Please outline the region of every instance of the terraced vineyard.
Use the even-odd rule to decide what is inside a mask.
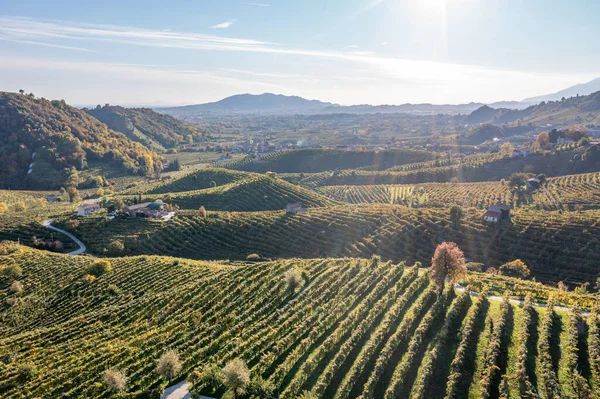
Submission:
[[[201,190],[169,193],[165,195],[148,194],[143,196],[145,200],[163,199],[168,202],[175,204],[184,209],[197,209],[202,205],[207,210],[215,210],[245,212],[285,209],[286,205],[290,203],[299,202],[308,207],[334,206],[337,202],[311,190],[292,184],[280,179],[257,174],[239,174],[235,182]],[[181,185],[185,185],[194,179],[185,178]],[[172,183],[178,186],[178,180]],[[228,175],[227,171],[224,175]]]
[[[520,397],[524,388],[518,381],[528,381],[531,390],[542,393],[550,388],[565,396],[577,389],[598,390],[598,317],[530,307],[529,301],[523,308],[504,302],[488,301],[485,295],[474,297],[447,287],[441,295],[417,269],[398,264],[352,259],[282,260],[264,263],[217,264],[148,256],[111,259],[113,270],[92,281],[81,280],[94,259],[50,254],[24,248],[20,252],[0,259],[2,266],[12,260],[22,265],[24,291],[12,307],[5,300],[10,280],[0,279],[0,357],[0,391],[3,397],[20,398],[43,397],[73,397],[104,398],[110,396],[102,384],[102,373],[109,368],[119,368],[129,377],[125,397],[153,397],[167,384],[156,372],[156,360],[167,350],[176,350],[183,365],[171,382],[194,375],[193,392],[219,397],[225,393],[225,387],[212,379],[210,370],[222,367],[232,359],[242,359],[251,370],[250,394],[297,398],[304,390],[324,398],[393,398],[496,397],[500,394]],[[290,292],[283,275],[292,268],[303,273],[300,286]]]
[[[548,179],[546,184],[535,190],[519,193],[511,190],[509,186],[500,182],[460,183],[431,183],[408,185],[380,185],[326,186],[318,187],[317,191],[332,199],[357,204],[367,203],[400,204],[415,207],[449,207],[453,205],[468,207],[486,208],[497,203],[505,203],[515,207],[526,205],[534,205],[537,209],[554,210],[596,209],[600,208],[600,172],[563,176]]]
[[[336,169],[352,169],[369,166],[381,171],[396,165],[409,164],[426,161],[436,158],[438,154],[426,151],[406,149],[377,151],[355,151],[312,149],[302,149],[273,152],[263,155],[257,158],[248,157],[223,163],[224,167],[231,169],[263,173],[270,171],[284,173],[302,172],[309,173],[328,171]]]
[[[200,190],[228,184],[234,183],[248,177],[248,173],[219,169],[212,168],[208,169],[201,169],[187,174],[157,186],[148,191],[149,194],[160,194],[189,191]]]
[[[204,218],[196,211],[183,211],[168,223],[139,219],[116,219],[110,222],[96,218],[89,218],[82,221],[74,233],[83,240],[93,253],[102,254],[114,240],[123,241],[125,249],[121,254],[155,254],[187,257],[197,259],[243,259],[252,252],[270,258],[347,256],[368,258],[375,253],[387,260],[428,263],[436,246],[443,241],[456,241],[470,259],[495,267],[518,258],[524,260],[539,280],[555,282],[566,280],[574,282],[596,282],[600,258],[600,211],[573,212],[569,213],[523,210],[513,211],[513,223],[498,225],[483,223],[480,210],[465,210],[462,217],[453,219],[448,209],[410,209],[402,206],[384,205],[354,206],[347,205],[309,209],[305,214],[287,215],[282,211],[241,213],[211,212]]]

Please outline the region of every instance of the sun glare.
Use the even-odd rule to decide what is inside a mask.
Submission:
[[[445,13],[448,0],[418,0],[419,7],[424,11],[431,13],[441,14]]]

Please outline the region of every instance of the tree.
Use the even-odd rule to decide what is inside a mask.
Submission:
[[[112,240],[108,245],[108,251],[113,254],[120,254],[124,251],[125,247],[124,242],[121,240]]]
[[[199,213],[200,217],[205,218],[206,218],[207,214],[204,206],[200,206],[199,211]]]
[[[512,154],[512,153],[514,150],[514,148],[510,143],[506,142],[507,143],[503,143],[500,147],[500,153],[507,155]]]
[[[549,140],[550,142],[555,144],[558,140],[560,138],[564,138],[565,136],[565,132],[561,130],[554,129],[549,132]]]
[[[600,291],[600,277],[598,277],[596,281],[595,287],[597,291]]]
[[[125,373],[115,368],[112,368],[105,371],[103,375],[103,383],[106,390],[110,392],[115,393],[121,394],[125,392],[127,387],[127,378]]]
[[[157,371],[160,376],[166,380],[171,380],[180,373],[182,366],[177,352],[173,350],[169,350],[162,355],[158,361],[157,366]]]
[[[0,202],[0,216],[4,215],[8,210],[8,206],[6,202]]]
[[[181,166],[180,162],[178,158],[177,158],[172,162],[171,166],[171,170],[175,171],[179,171],[181,170]]]
[[[296,268],[291,268],[284,273],[284,278],[286,282],[287,287],[290,292],[294,292],[298,286],[299,286],[302,279],[302,275],[300,271]]]
[[[441,293],[443,289],[446,277],[452,285],[468,274],[465,264],[464,254],[457,245],[456,243],[450,242],[443,242],[437,246],[432,260],[432,264],[430,268],[430,278],[438,287]]]
[[[20,201],[14,204],[14,210],[17,212],[24,212],[27,208],[24,202],[25,201]]]
[[[222,378],[224,383],[232,394],[234,399],[237,399],[239,396],[244,394],[246,387],[250,381],[250,372],[245,362],[242,359],[236,358],[227,363],[227,364],[222,370]]]
[[[514,173],[510,176],[509,181],[509,186],[510,188],[519,190],[524,186],[526,185],[528,176],[524,173]]]
[[[546,132],[541,132],[537,137],[536,141],[539,148],[542,149],[547,149],[551,146],[549,134]]]
[[[457,205],[453,205],[450,209],[450,215],[452,220],[456,220],[461,218],[463,214],[463,211],[461,207]]]
[[[110,261],[106,260],[98,260],[92,264],[88,270],[88,274],[98,277],[104,274],[109,273],[112,271],[112,265]]]
[[[74,186],[68,186],[66,190],[67,193],[69,197],[69,202],[74,203],[79,197],[78,191],[76,187]]]
[[[525,278],[530,275],[530,271],[524,262],[519,259],[503,264],[499,269],[501,274],[507,276],[521,278]]]
[[[25,92],[22,88],[21,90],[20,88],[19,93],[23,95]]]
[[[10,289],[10,291],[15,294],[17,295],[21,295],[23,291],[23,284],[20,282],[16,280],[11,284]]]

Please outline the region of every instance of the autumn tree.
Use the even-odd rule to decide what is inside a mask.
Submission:
[[[8,206],[6,202],[0,202],[0,216],[4,215],[8,210]]]
[[[204,206],[200,206],[199,211],[199,216],[202,218],[206,218],[207,215],[206,210]]]
[[[539,148],[542,149],[547,149],[551,146],[549,134],[546,132],[541,132],[537,137],[536,141]]]
[[[466,275],[467,271],[465,264],[464,254],[462,250],[458,247],[456,243],[450,242],[443,242],[437,246],[432,260],[432,264],[430,268],[430,278],[438,287],[441,292],[443,289],[445,281],[447,277],[451,284],[454,284]]]
[[[502,154],[509,155],[514,151],[514,148],[510,143],[506,142],[507,143],[503,143],[500,147],[500,151]]]

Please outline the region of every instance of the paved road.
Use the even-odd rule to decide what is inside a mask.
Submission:
[[[190,399],[191,395],[189,391],[191,384],[184,380],[165,389],[164,393],[161,397],[161,399]],[[205,396],[200,396],[199,399],[215,399]]]
[[[68,255],[78,255],[84,253],[87,249],[83,242],[70,233],[64,230],[55,227],[51,225],[52,221],[51,219],[50,219],[43,222],[43,225],[48,228],[55,231],[59,232],[65,235],[75,242],[79,247],[77,250],[68,253]]]

